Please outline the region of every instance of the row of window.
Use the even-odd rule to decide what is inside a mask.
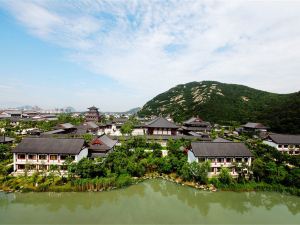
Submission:
[[[221,168],[219,167],[211,167],[210,170],[210,172],[215,172],[216,173],[221,171]],[[235,173],[235,169],[233,166],[230,170],[230,172]]]
[[[46,165],[30,165],[21,164],[17,165],[17,170],[25,170],[25,168],[28,170],[48,170],[50,166]],[[61,170],[67,170],[67,166],[66,165],[62,165],[57,167]]]
[[[224,163],[225,161],[230,163],[231,161],[232,163],[234,158],[207,158],[207,160],[210,160],[212,162]],[[235,162],[248,162],[249,158],[235,158]],[[200,162],[202,162],[206,161],[206,158],[203,158],[202,157],[198,158],[199,163]]]
[[[28,160],[37,160],[37,158],[40,160],[46,160],[48,159],[48,155],[46,154],[38,154],[40,155],[32,154],[28,154],[27,157]],[[69,157],[74,160],[75,160],[75,156],[73,155],[60,155],[60,160],[67,160],[65,159]],[[25,160],[26,158],[26,154],[18,154],[17,157],[17,159],[21,160]],[[50,160],[58,160],[58,155],[52,154],[50,154],[49,157]]]
[[[278,145],[278,148],[300,148],[300,145]]]

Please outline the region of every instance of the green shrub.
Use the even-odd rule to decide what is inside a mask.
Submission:
[[[131,179],[130,175],[126,174],[123,174],[119,176],[116,181],[116,186],[119,188],[127,186],[131,184],[132,183],[132,179]]]

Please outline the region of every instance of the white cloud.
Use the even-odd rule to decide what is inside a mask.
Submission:
[[[148,1],[42,1],[8,1],[3,4],[32,34],[44,40],[52,42],[68,50],[69,54],[69,59],[102,76],[107,76],[138,94],[142,96],[136,104],[142,104],[151,97],[177,84],[197,80],[215,80],[232,83],[239,83],[274,92],[291,92],[299,90],[300,78],[298,74],[300,67],[300,28],[298,24],[300,20],[300,2],[294,1],[271,2],[229,1],[224,2],[214,1]]]

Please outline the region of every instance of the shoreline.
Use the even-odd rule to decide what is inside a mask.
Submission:
[[[102,192],[116,190],[124,188],[141,183],[148,180],[159,179],[174,183],[175,184],[192,188],[199,190],[211,192],[223,191],[224,192],[275,192],[290,195],[296,196],[300,196],[300,189],[290,187],[286,187],[281,185],[274,185],[263,183],[250,183],[240,184],[236,183],[229,185],[225,185],[221,187],[216,187],[212,184],[200,184],[196,182],[188,182],[184,181],[180,178],[176,177],[171,174],[160,174],[155,173],[151,174],[148,174],[142,177],[130,177],[130,182],[125,183],[120,186],[114,185],[110,185],[103,187],[99,188],[92,185],[88,184],[88,189],[81,186],[73,186],[68,183],[63,185],[57,186],[50,186],[44,189],[37,189],[19,186],[21,187],[19,189],[5,188],[1,187],[0,192],[7,193],[15,193],[38,192]]]

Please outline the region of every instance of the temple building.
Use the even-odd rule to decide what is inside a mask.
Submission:
[[[88,107],[89,111],[87,113],[86,111],[85,118],[86,122],[90,122],[91,121],[95,122],[99,122],[101,118],[101,116],[99,112],[97,107],[93,106],[89,108]]]
[[[242,126],[244,132],[267,132],[268,127],[260,123],[257,123],[250,122],[246,123],[246,124]]]
[[[90,145],[89,146],[89,156],[90,158],[105,157],[110,153],[113,152],[114,148],[118,141],[110,138],[106,135],[105,134],[98,137],[97,137],[91,141]]]
[[[180,129],[181,133],[187,135],[197,136],[197,134],[200,135],[202,135],[210,132],[212,127],[210,123],[210,122],[203,121],[201,118],[197,117],[193,117],[183,123],[183,125]]]
[[[150,122],[145,125],[147,135],[177,135],[178,126],[172,122],[171,122],[166,119],[162,117],[157,117],[157,118]]]

